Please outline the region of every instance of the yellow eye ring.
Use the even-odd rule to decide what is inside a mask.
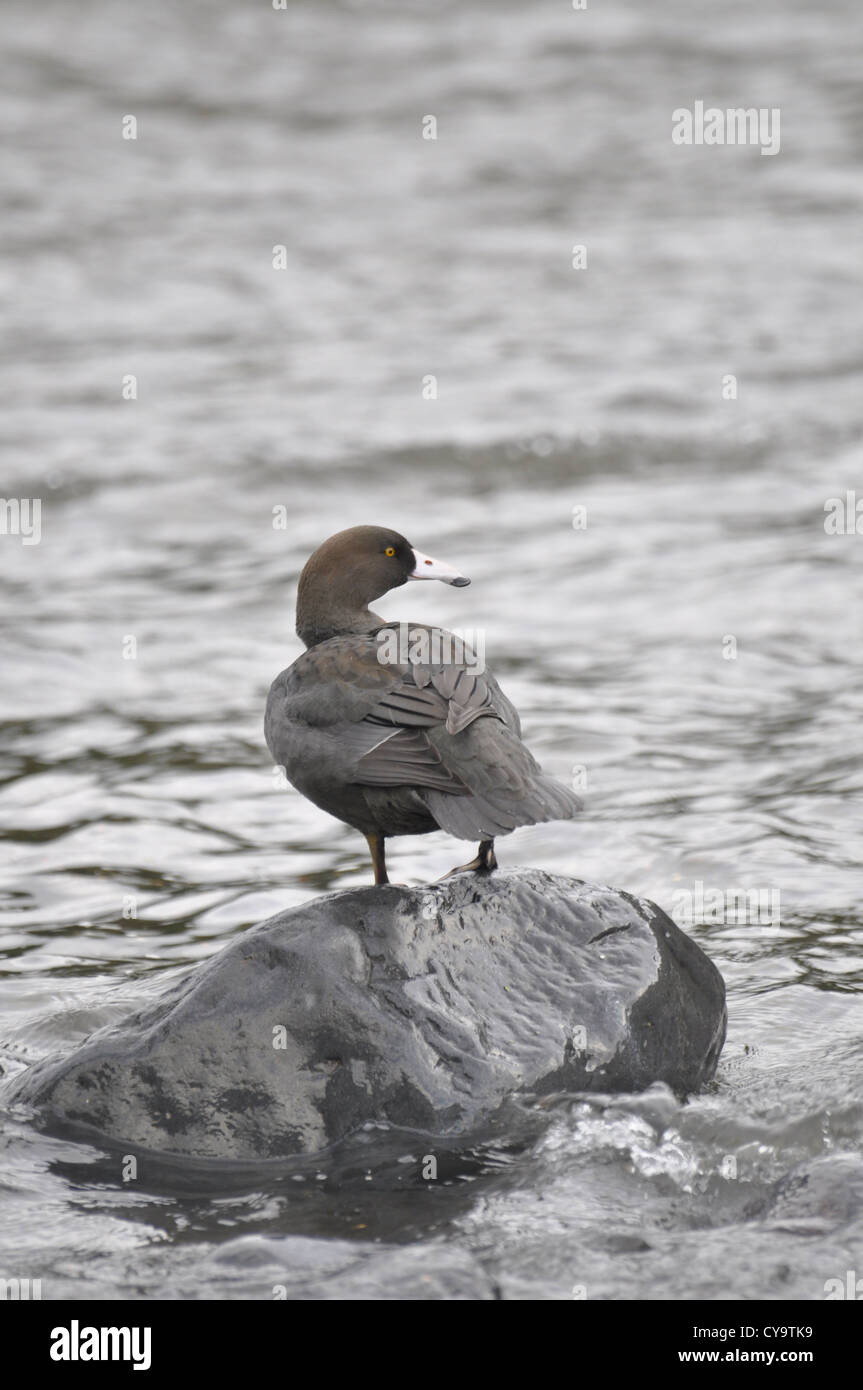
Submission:
[[[395,554],[395,549],[392,547],[386,547],[385,554],[389,557],[393,557]]]

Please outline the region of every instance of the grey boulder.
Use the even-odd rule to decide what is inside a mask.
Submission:
[[[370,1123],[451,1139],[493,1132],[508,1102],[553,1093],[636,1091],[662,1080],[680,1094],[695,1090],[713,1074],[724,1039],[726,1017],[723,978],[705,954],[657,906],[609,888],[531,870],[483,876],[467,873],[424,888],[385,886],[336,893],[310,901],[254,927],[125,1022],[102,1030],[66,1059],[37,1064],[18,1082],[16,1098],[39,1108],[47,1128],[177,1157],[262,1161],[321,1153]]]

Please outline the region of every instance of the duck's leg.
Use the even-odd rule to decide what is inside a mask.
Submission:
[[[494,851],[494,839],[480,841],[476,857],[468,863],[455,868],[443,877],[447,878],[458,873],[471,871],[482,872],[492,872],[498,865]]]
[[[389,883],[385,861],[385,839],[383,835],[373,833],[366,836],[371,856],[375,878],[375,886]]]

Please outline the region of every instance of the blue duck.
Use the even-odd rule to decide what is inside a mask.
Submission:
[[[459,636],[425,624],[388,622],[370,610],[368,604],[410,580],[438,580],[459,587],[471,582],[457,570],[418,551],[399,532],[376,526],[356,526],[332,536],[311,555],[299,579],[296,630],[307,650],[273,681],[267,703],[264,734],[272,755],[298,790],[320,808],[366,835],[377,884],[386,884],[385,838],[443,830],[457,837],[480,842],[476,858],[452,871],[490,871],[497,867],[493,840],[519,826],[574,816],[581,807],[577,796],[543,772],[522,741],[518,714],[491,674]]]

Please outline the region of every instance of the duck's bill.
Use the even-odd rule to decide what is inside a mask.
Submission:
[[[415,568],[407,577],[412,580],[438,580],[460,588],[470,583],[470,579],[464,576],[453,567],[443,562],[434,559],[414,549]]]

